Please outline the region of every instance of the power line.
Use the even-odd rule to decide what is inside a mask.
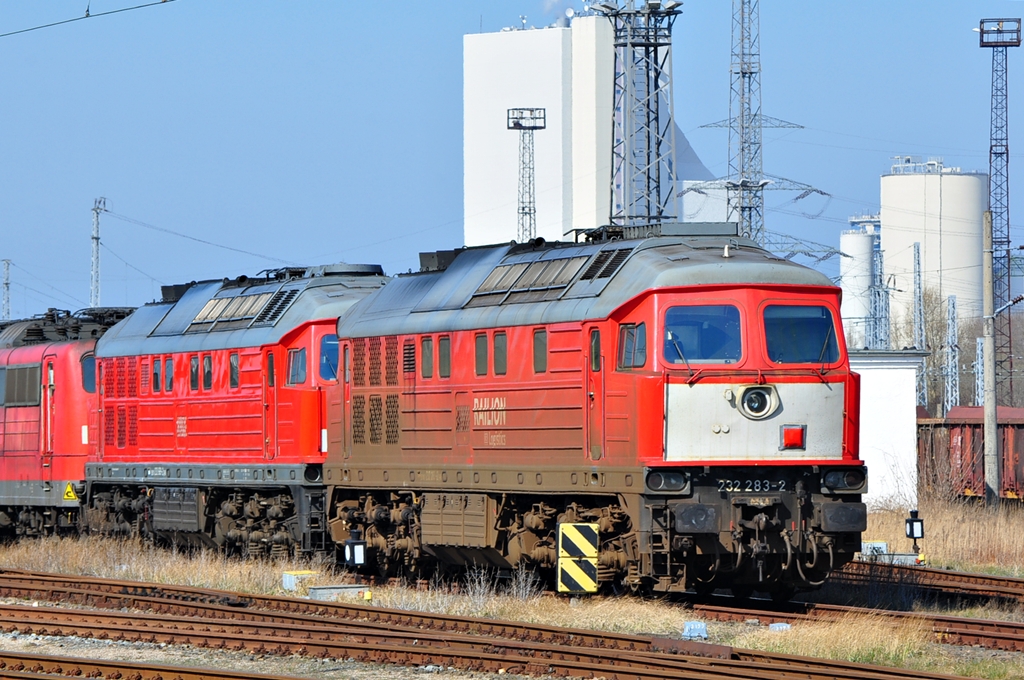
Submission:
[[[105,243],[101,243],[101,246],[117,259],[123,263],[128,267],[145,276],[154,282],[163,285],[164,282],[143,271],[130,263],[108,247]]]
[[[70,301],[83,306],[88,306],[87,303],[66,292],[55,287],[47,281],[33,274],[24,268],[13,262],[11,262],[11,266],[16,268],[60,294],[64,299],[66,301]],[[54,296],[38,291],[34,291],[52,298]],[[27,286],[22,286],[27,288]]]
[[[43,29],[92,18],[120,13],[167,3],[175,1],[176,0],[160,0],[150,3],[93,14],[90,14],[87,7],[86,14],[82,16],[47,24],[0,34],[0,38],[29,32]]]
[[[206,245],[223,249],[270,261],[276,262],[288,265],[295,265],[295,262],[265,255],[205,240],[179,232],[150,224],[104,209],[105,213],[117,219],[159,232],[165,233]]]

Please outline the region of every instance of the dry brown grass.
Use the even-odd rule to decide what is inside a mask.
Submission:
[[[1024,509],[1004,504],[997,512],[972,503],[952,503],[931,501],[922,503],[919,509],[925,524],[925,539],[918,543],[930,564],[974,571],[982,571],[1012,576],[1024,576],[1024,541],[1020,538],[1024,523]],[[909,516],[906,507],[870,512],[865,540],[887,541],[891,552],[910,552],[912,542],[905,537],[904,520]]]

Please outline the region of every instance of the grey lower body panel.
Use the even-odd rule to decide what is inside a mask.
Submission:
[[[151,463],[120,463],[91,463],[86,466],[86,480],[92,483],[132,483],[150,486],[172,486],[189,485],[212,486],[236,486],[240,484],[297,484],[318,482],[321,474],[319,465],[230,465]]]
[[[0,481],[0,505],[9,506],[41,506],[74,509],[79,507],[80,503],[78,499],[82,488],[82,480],[64,480],[52,481],[30,480],[20,481]],[[66,494],[69,484],[72,494]]]

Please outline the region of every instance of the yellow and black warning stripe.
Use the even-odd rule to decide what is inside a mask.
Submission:
[[[558,592],[573,593],[591,593],[598,591],[598,570],[597,561],[599,546],[599,533],[597,524],[589,523],[560,523],[558,527]]]

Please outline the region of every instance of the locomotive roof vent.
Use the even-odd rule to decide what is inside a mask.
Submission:
[[[454,250],[442,250],[430,252],[420,252],[420,272],[439,272],[447,269],[463,249],[456,249]]]
[[[383,269],[380,265],[374,264],[358,264],[336,263],[337,264],[323,265],[308,268],[305,272],[304,277],[349,276],[370,276],[377,275],[381,276],[384,274]]]
[[[625,226],[611,225],[599,227],[585,232],[587,240],[591,242],[602,242],[618,240],[636,240],[656,237],[735,236],[739,234],[738,223],[734,222],[662,222],[643,225],[635,225]]]

